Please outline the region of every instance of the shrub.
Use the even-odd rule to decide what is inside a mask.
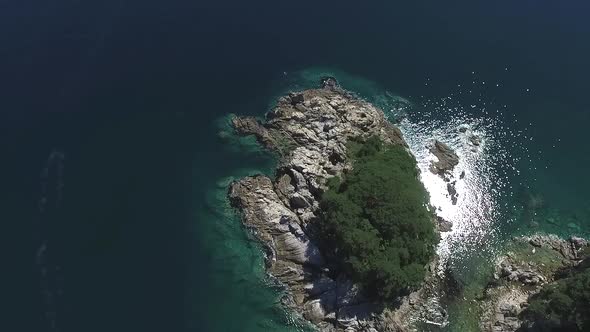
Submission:
[[[334,252],[340,266],[358,282],[373,294],[382,298],[393,298],[419,286],[425,275],[425,267],[430,261],[434,253],[434,248],[438,239],[434,227],[432,214],[427,209],[428,196],[418,177],[415,159],[401,146],[383,144],[380,139],[374,137],[364,142],[351,142],[349,146],[349,156],[353,161],[353,170],[341,178],[332,178],[328,184],[329,189],[322,197],[321,203],[322,219],[320,229],[325,245]]]
[[[590,331],[590,267],[581,271],[575,272],[569,277],[557,281],[544,287],[540,293],[531,298],[529,307],[522,313],[526,318],[534,323],[537,330],[554,331]]]

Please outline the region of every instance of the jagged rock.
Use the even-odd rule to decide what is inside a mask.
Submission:
[[[290,199],[290,204],[293,209],[300,209],[308,207],[310,205],[302,195],[298,193],[296,193],[292,195]]]
[[[317,247],[308,238],[298,223],[298,217],[284,205],[275,191],[271,180],[263,175],[253,177],[247,177],[231,184],[229,195],[230,199],[235,206],[239,207],[243,214],[246,225],[256,230],[256,234],[264,244],[271,247],[271,264],[276,260],[288,261],[300,265],[307,264],[321,267],[324,263],[323,258]]]
[[[304,95],[299,93],[291,93],[289,94],[291,105],[295,106],[296,105],[304,102]]]
[[[572,236],[569,240],[574,246],[576,249],[580,249],[589,246],[589,242],[586,240],[582,238],[574,236]]]
[[[491,287],[486,290],[486,299],[482,305],[485,309],[488,304],[481,326],[483,331],[494,331],[509,332],[520,331],[522,327],[528,326],[530,322],[522,322],[520,314],[528,305],[528,301],[532,295],[537,294],[545,284],[555,281],[556,272],[564,268],[569,268],[579,265],[582,258],[581,250],[589,245],[587,241],[581,238],[574,237],[564,240],[554,235],[532,235],[534,236],[514,238],[513,241],[528,243],[530,248],[519,246],[520,254],[508,253],[500,257],[494,276],[498,281],[493,283]],[[545,271],[546,267],[543,263],[535,262],[535,252],[541,248],[548,249],[553,251],[562,257],[559,267],[555,267],[550,271]]]
[[[282,174],[277,177],[276,184],[276,192],[280,197],[285,204],[289,204],[289,198],[295,194],[295,188],[292,182],[293,180],[289,174]]]
[[[337,313],[337,318],[339,325],[345,328],[356,327],[369,324],[367,322],[375,312],[382,308],[377,305],[373,303],[362,303],[358,304],[340,307]]]
[[[535,235],[524,238],[532,245],[536,247],[543,247],[550,248],[554,250],[559,252],[565,259],[570,260],[579,260],[579,253],[584,247],[588,247],[590,244],[586,240],[576,237],[572,237],[568,240],[563,240],[558,237],[554,235]]]
[[[431,146],[430,151],[432,153],[438,158],[438,161],[432,163],[430,169],[434,174],[443,175],[453,170],[455,166],[459,164],[459,159],[455,152],[447,145],[437,140],[435,140],[434,144]]]
[[[455,187],[455,182],[453,182],[447,184],[447,191],[449,194],[453,205],[456,205],[458,200],[458,195],[457,191]]]
[[[481,137],[475,134],[471,134],[473,135],[469,136],[469,141],[472,145],[477,146],[479,146],[481,143]]]
[[[322,88],[334,89],[339,87],[338,81],[333,77],[326,76],[321,78],[321,84]]]
[[[234,129],[239,135],[254,135],[257,137],[258,141],[266,147],[276,146],[276,143],[267,130],[256,118],[252,117],[233,117],[231,121]]]
[[[441,232],[450,232],[452,229],[453,223],[444,219],[444,218],[437,216],[438,225],[440,233]]]

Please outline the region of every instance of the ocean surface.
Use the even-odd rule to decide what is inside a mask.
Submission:
[[[274,160],[250,140],[233,137],[227,126],[228,113],[263,116],[283,92],[317,86],[320,75],[334,75],[344,87],[379,105],[392,120],[398,122],[418,160],[424,182],[439,213],[455,223],[454,231],[444,236],[438,252],[450,266],[448,271],[465,287],[479,287],[487,263],[509,237],[538,231],[590,237],[590,146],[587,141],[590,106],[588,94],[590,71],[590,6],[586,1],[402,2],[305,1],[293,2],[269,1],[107,0],[91,2],[73,1],[7,0],[0,2],[0,141],[2,152],[0,167],[0,223],[3,234],[0,331],[191,331],[305,331],[309,328],[278,306],[282,289],[265,278],[262,251],[241,226],[224,195],[230,180],[254,173],[272,174]],[[425,145],[435,138],[450,144],[462,158],[455,175],[465,172],[456,206],[451,203],[444,183],[426,171],[431,159]],[[472,331],[473,326],[461,303],[443,303],[451,317],[445,331]],[[466,134],[476,134],[483,143],[473,147]]]

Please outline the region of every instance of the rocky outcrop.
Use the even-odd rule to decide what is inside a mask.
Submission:
[[[520,317],[520,313],[528,307],[528,301],[531,296],[538,293],[543,286],[554,281],[556,274],[561,270],[571,268],[579,264],[583,258],[583,252],[590,244],[582,238],[574,237],[564,240],[554,235],[534,235],[514,239],[518,245],[518,251],[512,251],[499,258],[494,275],[494,279],[486,291],[486,300],[481,304],[484,308],[484,316],[482,320],[482,331],[501,332],[511,332],[523,330],[523,322]]]
[[[449,232],[452,230],[453,224],[453,223],[439,216],[437,216],[436,219],[439,232]]]
[[[447,191],[453,205],[456,205],[458,200],[458,193],[456,189],[456,182],[452,173],[453,169],[459,164],[459,158],[455,152],[446,144],[437,140],[435,140],[430,147],[430,152],[437,157],[437,161],[433,161],[430,166],[430,171],[433,173],[438,175],[447,182]],[[461,173],[460,179],[464,178],[464,173]]]
[[[251,117],[236,117],[231,121],[237,133],[243,135],[255,135],[260,143],[270,150],[277,152],[280,158],[274,179],[262,175],[244,178],[232,183],[229,189],[229,197],[232,205],[241,211],[244,223],[265,246],[268,272],[290,291],[282,302],[325,331],[402,331],[399,322],[385,322],[382,305],[367,298],[360,289],[344,276],[331,271],[314,240],[314,223],[318,218],[319,198],[326,189],[326,181],[352,167],[347,157],[347,143],[352,138],[368,138],[376,135],[389,144],[407,146],[399,129],[387,121],[382,111],[365,101],[340,88],[334,78],[324,78],[322,82],[322,88],[293,93],[279,99],[275,108],[267,114],[264,122]]]
[[[438,161],[432,163],[430,169],[434,173],[443,176],[447,174],[453,170],[455,166],[457,166],[459,162],[459,158],[455,152],[446,144],[437,140],[435,140],[433,144],[430,148],[430,152],[437,157]]]
[[[589,245],[588,241],[582,238],[574,236],[571,237],[567,240],[563,240],[554,235],[545,236],[541,235],[534,235],[529,237],[525,237],[524,240],[527,240],[532,246],[542,248],[548,248],[558,252],[566,259],[573,261],[581,260],[580,251]]]

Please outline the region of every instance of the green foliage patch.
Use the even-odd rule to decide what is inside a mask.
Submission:
[[[427,208],[428,196],[418,177],[415,158],[401,146],[384,144],[379,138],[373,137],[364,142],[351,142],[348,148],[350,158],[354,161],[352,170],[340,178],[332,178],[328,184],[329,190],[323,194],[321,202],[322,219],[320,230],[323,242],[334,254],[340,266],[358,282],[373,294],[384,299],[392,298],[405,293],[419,286],[425,275],[425,266],[431,261],[438,238],[434,228],[433,217]]]
[[[547,331],[590,331],[590,268],[586,268],[580,272],[575,272],[572,276],[557,281],[544,287],[540,293],[532,297],[528,308],[524,311],[523,315],[529,320],[535,323],[536,330]]]

